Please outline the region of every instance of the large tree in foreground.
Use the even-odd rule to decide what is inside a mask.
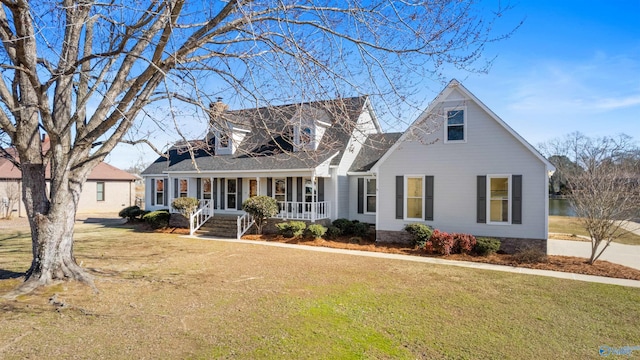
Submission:
[[[567,189],[567,196],[578,217],[580,222],[590,235],[591,241],[591,251],[589,263],[593,264],[613,241],[621,236],[629,225],[637,227],[637,223],[629,221],[640,216],[640,152],[630,136],[590,138],[578,132],[568,135],[563,138],[550,141],[540,147],[547,154],[556,167],[558,175],[563,179]]]
[[[387,101],[408,99],[423,81],[440,77],[444,68],[482,70],[487,63],[477,63],[486,43],[497,38],[491,34],[492,20],[500,16],[503,9],[490,9],[491,19],[483,18],[471,1],[437,0],[402,2],[386,0],[358,1],[260,1],[112,0],[104,1],[80,0],[0,0],[0,36],[2,40],[0,92],[0,125],[18,156],[9,151],[2,152],[22,170],[24,200],[32,234],[33,260],[19,291],[24,292],[59,279],[76,279],[92,284],[91,277],[76,263],[73,253],[74,220],[81,191],[88,174],[120,142],[147,141],[131,137],[131,131],[142,119],[169,121],[162,126],[169,127],[171,116],[156,120],[148,110],[150,104],[161,102],[169,112],[181,108],[180,102],[207,109],[212,99],[218,96],[238,96],[253,105],[268,106],[271,102],[325,98],[347,94],[370,93]],[[46,134],[51,141],[43,148],[41,137]],[[46,186],[46,174],[50,170],[50,186]]]

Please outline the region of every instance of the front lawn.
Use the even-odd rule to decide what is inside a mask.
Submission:
[[[248,244],[238,244],[184,238],[173,234],[141,233],[126,227],[103,227],[85,225],[77,230],[76,258],[95,274],[99,295],[82,285],[63,283],[13,301],[0,300],[0,359],[47,358],[129,358],[198,359],[221,358],[262,359],[283,358],[331,359],[392,358],[457,359],[596,358],[600,346],[622,347],[640,345],[640,289],[403,261],[313,252]],[[25,231],[5,230],[0,235],[0,272],[5,278],[27,270],[31,245]],[[0,279],[0,294],[16,286],[20,279]]]
[[[577,218],[564,216],[549,216],[549,233],[572,234],[585,236],[589,236],[588,232],[584,229]],[[623,235],[619,238],[614,241],[616,242],[631,245],[640,245],[640,236],[630,232],[623,230]]]

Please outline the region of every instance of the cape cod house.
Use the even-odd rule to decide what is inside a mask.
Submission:
[[[277,199],[280,210],[277,218],[327,222],[341,217],[376,225],[376,241],[393,241],[405,237],[404,225],[418,221],[445,231],[502,238],[505,249],[526,244],[546,248],[548,203],[547,196],[548,175],[555,169],[545,158],[456,80],[452,80],[423,113],[404,133],[383,133],[368,98],[361,97],[252,109],[230,111],[220,102],[212,104],[212,126],[207,138],[187,144],[177,144],[144,171],[147,210],[168,208],[173,198],[187,196],[199,198],[206,213],[242,215],[241,205],[244,199],[257,195],[266,195]]]

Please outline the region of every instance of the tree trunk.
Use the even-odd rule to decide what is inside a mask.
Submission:
[[[96,291],[92,277],[77,264],[73,252],[73,240],[76,210],[83,181],[77,179],[58,182],[58,189],[51,190],[52,198],[50,202],[46,195],[46,185],[43,165],[23,165],[23,196],[31,229],[33,259],[30,267],[26,274],[24,283],[5,297],[14,298],[21,294],[27,293],[41,286],[51,284],[61,280],[77,280],[89,285]]]

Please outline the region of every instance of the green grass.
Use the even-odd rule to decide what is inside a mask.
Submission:
[[[579,221],[579,219],[574,217],[558,216],[549,216],[549,232],[556,233],[572,234],[585,236],[589,236],[588,232],[584,228]],[[625,230],[622,230],[622,236],[614,240],[614,242],[631,245],[640,245],[640,236]]]
[[[618,347],[640,345],[640,289],[559,279],[392,260],[313,252],[256,245],[194,240],[171,235],[138,233],[126,228],[94,228],[77,232],[76,257],[95,272],[101,293],[95,296],[87,287],[65,283],[13,301],[0,300],[0,359],[35,358],[54,354],[60,358],[147,358],[186,359],[234,358],[241,359],[523,359],[597,358],[599,345]],[[0,234],[0,270],[24,271],[29,261],[29,238],[15,233]],[[53,292],[70,307],[56,310],[47,301]],[[18,284],[18,279],[0,280],[0,294]],[[640,357],[636,351],[631,358]]]

